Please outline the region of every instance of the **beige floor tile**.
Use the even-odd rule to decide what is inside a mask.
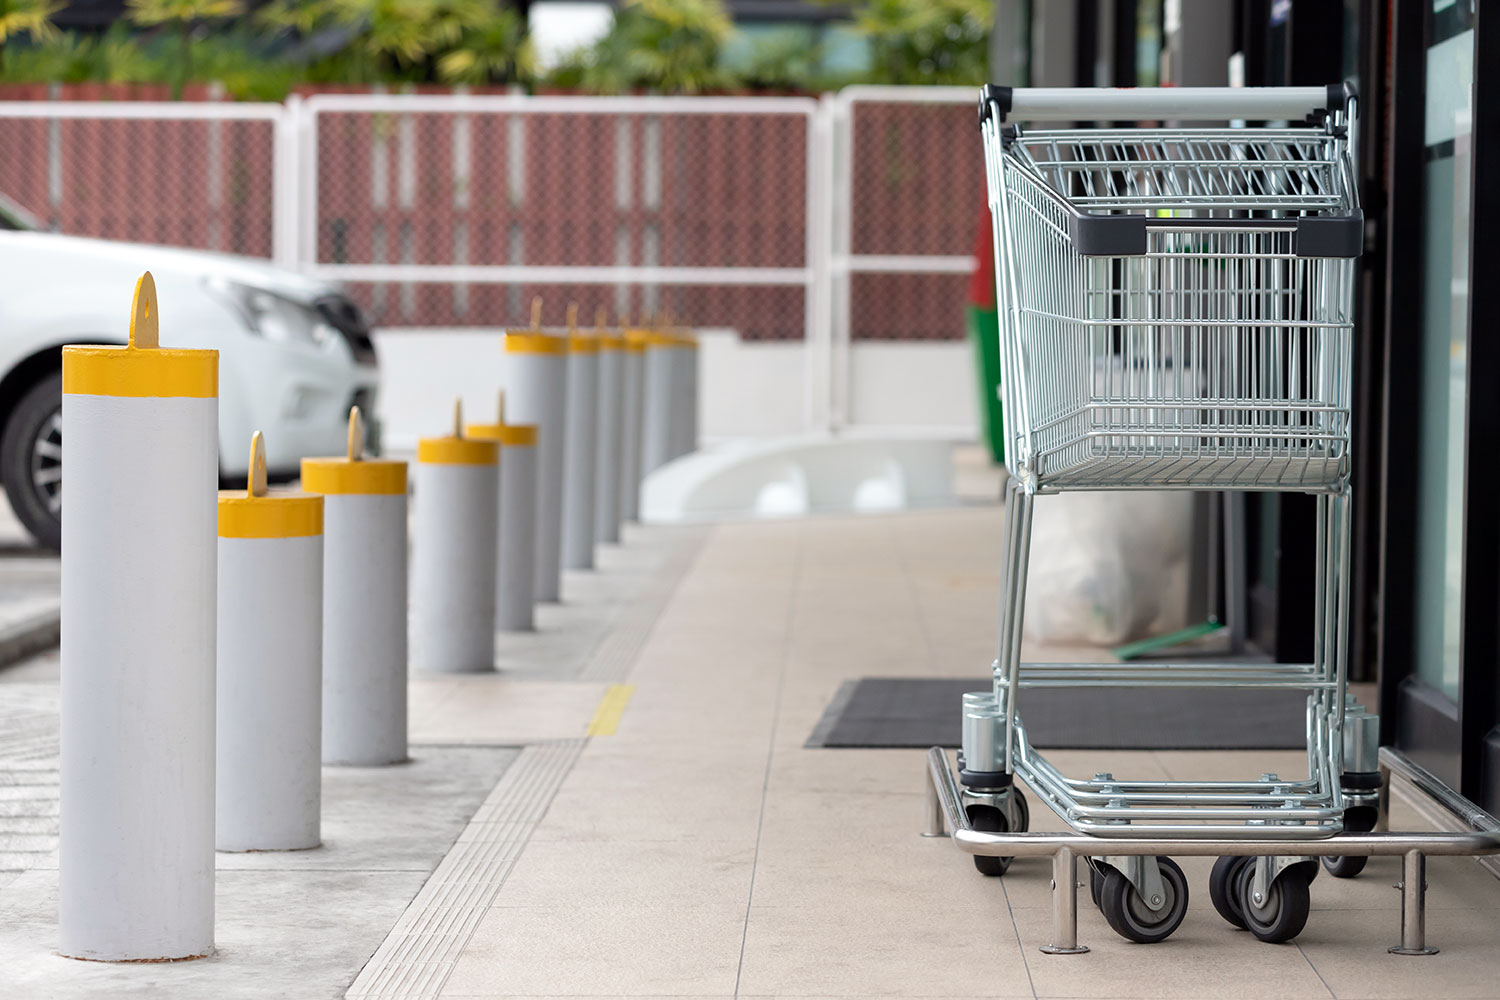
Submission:
[[[413,743],[460,743],[521,744],[551,739],[583,737],[608,685],[595,683],[518,680],[494,675],[445,679],[414,678],[409,686],[413,705],[408,736]]]
[[[755,853],[753,842],[747,838],[736,848],[708,840],[686,840],[673,843],[612,841],[592,844],[537,842],[529,843],[510,873],[494,905],[509,907],[549,907],[563,904],[596,907],[681,907],[734,905],[745,906],[749,901]]]
[[[859,905],[823,907],[751,907],[740,984],[741,995],[962,997],[1001,994],[1026,995],[1029,991],[1026,967],[1004,911],[982,914],[979,921],[996,933],[978,949],[973,940],[955,931],[955,919],[975,919],[942,900],[915,899],[862,893]]]
[[[1400,940],[1399,910],[1392,905],[1378,910],[1353,910],[1332,914],[1315,914],[1296,943],[1338,998],[1447,998],[1500,996],[1500,949],[1495,948],[1495,921],[1476,918],[1468,911],[1433,909],[1427,915],[1427,944],[1441,950],[1435,957],[1411,957],[1388,955],[1387,948]]]
[[[1037,996],[1061,998],[1270,998],[1274,1000],[1330,997],[1329,990],[1295,944],[1274,946],[1258,942],[1249,933],[1232,929],[1214,913],[1205,893],[1190,892],[1190,908],[1182,926],[1167,941],[1149,946],[1127,941],[1114,933],[1080,889],[1078,940],[1092,951],[1083,955],[1046,955],[1037,950],[1051,939],[1050,908],[1017,908],[1014,912],[1015,927],[1021,938]]]
[[[733,995],[746,913],[743,904],[712,906],[664,906],[588,907],[574,904],[559,907],[493,908],[483,918],[444,987],[444,996],[484,995],[608,996],[625,995]]]

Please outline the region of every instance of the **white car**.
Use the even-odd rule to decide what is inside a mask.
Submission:
[[[247,473],[250,437],[257,429],[264,433],[269,469],[276,478],[294,478],[304,456],[343,454],[350,406],[359,405],[367,421],[369,450],[378,452],[378,430],[372,420],[379,375],[369,330],[357,307],[335,287],[249,258],[159,246],[131,244],[38,232],[26,215],[0,198],[0,478],[15,514],[43,546],[59,547],[61,506],[61,346],[81,343],[124,344],[134,283],[142,270],[154,273],[160,307],[160,339],[163,346],[219,349],[220,475],[231,480]]]

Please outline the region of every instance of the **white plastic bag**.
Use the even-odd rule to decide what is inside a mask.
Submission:
[[[1185,626],[1186,559],[1192,524],[1192,494],[1185,492],[1122,492],[1070,493],[1038,497],[1034,504],[1032,541],[1027,583],[1024,638],[1036,643],[1114,645]]]

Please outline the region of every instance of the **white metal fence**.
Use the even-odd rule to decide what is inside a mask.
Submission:
[[[634,315],[665,310],[694,327],[734,330],[746,344],[800,348],[802,426],[832,429],[891,423],[966,432],[946,418],[882,417],[867,402],[886,398],[910,355],[890,354],[884,375],[856,385],[859,350],[948,345],[947,358],[959,358],[964,283],[974,228],[984,208],[982,165],[968,88],[859,88],[819,99],[322,94],[280,105],[49,101],[0,103],[0,192],[50,230],[263,256],[302,272],[343,282],[381,328],[491,329],[525,320],[532,295],[543,295],[549,322],[560,322],[566,301]],[[912,387],[935,398],[972,391],[965,383]],[[970,377],[950,360],[938,381]]]

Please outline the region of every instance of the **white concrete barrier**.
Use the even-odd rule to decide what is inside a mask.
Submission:
[[[415,482],[410,626],[413,669],[426,672],[468,673],[494,670],[499,446],[494,441],[465,438],[461,405],[455,404],[452,432],[447,435],[419,440]]]
[[[252,441],[248,488],[218,493],[217,725],[216,847],[221,851],[267,851],[308,849],[320,845],[322,648],[323,496],[293,491],[267,491],[265,445],[258,431]]]
[[[61,666],[61,825],[59,875],[59,952],[66,957],[106,961],[172,961],[210,954],[214,938],[214,775],[216,496],[218,468],[217,351],[159,348],[155,283],[148,272],[136,284],[127,347],[64,347],[62,421],[68,472],[63,484]]]
[[[407,467],[404,461],[364,458],[362,418],[357,407],[351,409],[348,454],[342,457],[304,459],[301,468],[303,490],[324,496],[322,757],[325,764],[372,766],[398,763],[407,760]]]

